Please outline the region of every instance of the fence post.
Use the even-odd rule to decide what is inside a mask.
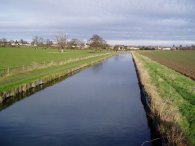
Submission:
[[[25,69],[24,66],[23,64],[23,66],[23,73]]]
[[[9,75],[10,71],[9,66],[7,69],[7,75]]]

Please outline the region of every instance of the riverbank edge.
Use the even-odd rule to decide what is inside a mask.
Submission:
[[[13,88],[7,91],[2,91],[0,94],[0,104],[2,104],[7,100],[10,98],[15,97],[20,94],[23,94],[28,92],[34,88],[38,87],[39,86],[48,84],[48,83],[56,80],[67,76],[72,75],[77,72],[83,69],[99,63],[117,54],[112,54],[112,53],[105,56],[104,57],[91,62],[80,65],[78,67],[74,67],[69,69],[64,72],[61,72],[57,73],[41,78],[37,80],[37,79],[28,83],[25,83],[16,87]]]
[[[155,114],[152,111],[150,107],[151,105],[151,101],[149,95],[146,90],[143,83],[143,80],[141,80],[141,76],[137,65],[135,59],[134,55],[131,51],[130,55],[131,54],[137,76],[139,86],[140,90],[141,97],[141,101],[143,105],[146,112],[147,120],[148,120],[148,124],[150,128],[151,132],[151,139],[152,145],[156,145],[161,146],[166,145],[166,141],[163,137],[161,131],[160,133],[159,119],[158,121],[156,116],[155,118]],[[156,141],[153,141],[154,140]]]
[[[147,83],[145,79],[145,76],[149,76],[148,72],[147,71],[144,67],[142,63],[140,67],[140,65],[137,65],[141,63],[132,51],[131,53],[132,57],[135,67],[137,75],[140,88],[141,95],[141,99],[145,109],[147,116],[150,128],[151,128],[151,135],[152,139],[155,139],[157,135],[158,137],[156,138],[159,138],[161,142],[161,145],[166,145],[171,146],[178,145],[187,146],[187,144],[186,137],[178,143],[175,143],[179,137],[180,136],[178,132],[182,132],[180,127],[175,127],[173,128],[178,128],[173,130],[175,131],[171,131],[170,126],[171,125],[167,125],[162,122],[164,119],[160,116],[163,111],[159,111],[160,108],[155,108],[156,106],[154,104],[156,96],[160,98],[161,98],[157,92],[152,90],[152,88],[155,89],[156,87],[152,84],[150,89],[147,88]],[[151,83],[150,77],[146,79]],[[177,125],[176,123],[173,124]]]

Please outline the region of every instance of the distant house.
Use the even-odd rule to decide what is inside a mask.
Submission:
[[[171,50],[177,50],[177,48],[176,47],[172,47]]]
[[[17,46],[18,44],[17,45],[14,41],[13,43],[12,41],[11,46]]]
[[[89,44],[85,43],[84,45],[84,49],[88,49],[90,47]]]
[[[125,50],[124,47],[124,45],[119,45],[118,48],[118,50]]]
[[[25,43],[27,44],[22,44],[22,46],[25,46],[30,47],[32,45],[29,43]]]
[[[11,41],[11,46],[15,47],[13,46],[19,46],[20,45],[18,41]]]
[[[125,46],[123,45],[115,45],[110,47],[114,50],[120,51],[125,50]]]
[[[167,47],[166,48],[162,48],[162,50],[171,50],[171,48]]]
[[[118,45],[118,50],[124,51],[125,49],[125,45]]]
[[[162,47],[161,49],[158,45],[155,49],[156,50],[162,50]]]
[[[131,47],[128,49],[133,50],[139,50],[141,48],[135,47]]]
[[[50,46],[55,48],[58,47],[58,43],[55,41],[52,42],[54,43]]]

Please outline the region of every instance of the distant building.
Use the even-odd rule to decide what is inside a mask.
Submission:
[[[125,46],[123,45],[116,45],[112,47],[115,51],[116,50],[120,51],[125,50]]]
[[[155,46],[155,50],[162,50],[162,47],[161,49],[158,45],[156,48]]]
[[[89,48],[89,44],[85,43],[84,45],[84,49],[88,49]]]
[[[135,47],[131,47],[128,49],[133,50],[139,50],[141,48]]]
[[[166,48],[162,48],[162,50],[171,50],[171,48],[167,47]]]
[[[178,49],[174,46],[170,49],[172,50],[176,50]]]

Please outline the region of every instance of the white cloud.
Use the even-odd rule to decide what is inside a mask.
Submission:
[[[28,1],[24,0],[2,0],[0,7],[1,12],[0,15],[0,37],[13,36],[13,38],[19,35],[30,38],[37,33],[51,36],[51,35],[61,31],[69,33],[71,37],[81,37],[81,39],[85,39],[95,33],[101,34],[104,38],[112,40],[133,40],[133,41],[142,39],[147,40],[177,40],[195,40],[195,36],[193,35],[195,32],[195,0],[157,0],[122,0],[118,1],[108,0],[101,1],[101,0],[35,0]]]

